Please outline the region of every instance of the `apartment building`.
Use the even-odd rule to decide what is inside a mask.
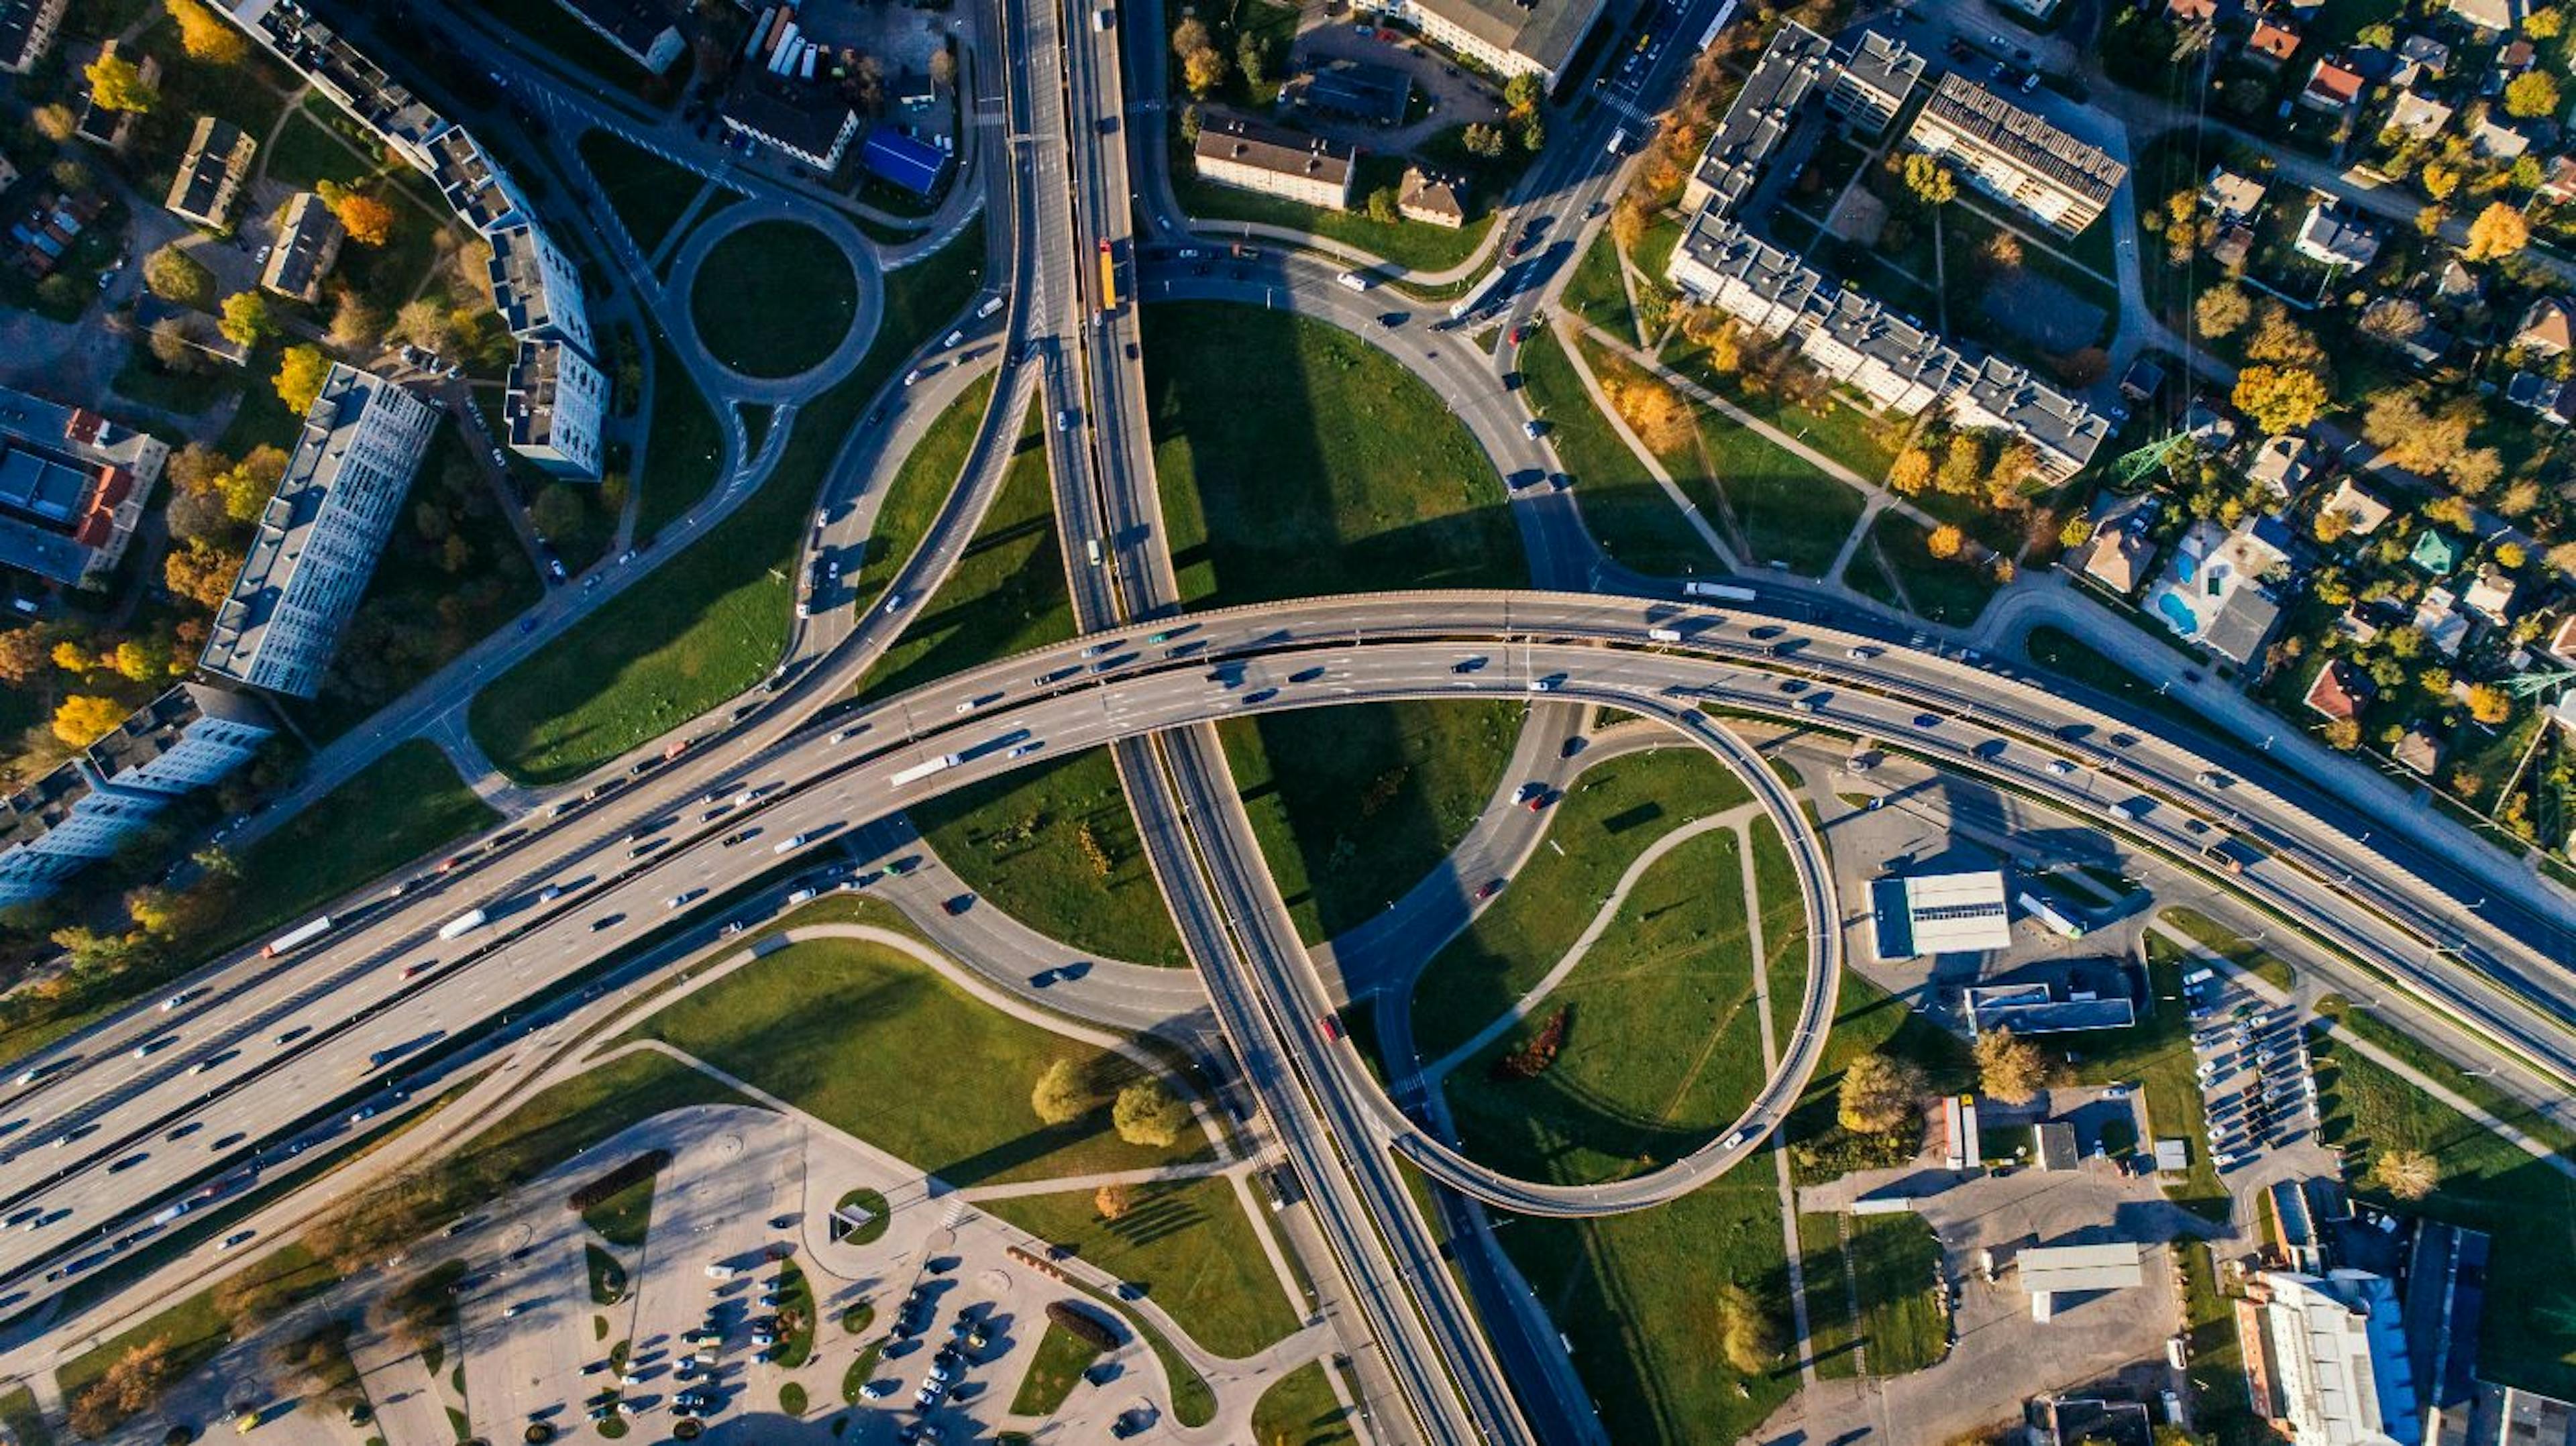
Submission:
[[[581,352],[559,339],[523,339],[508,377],[504,413],[507,440],[511,448],[554,475],[574,480],[597,481],[602,477],[602,427],[609,407],[610,387],[606,377]]]
[[[220,231],[227,227],[229,214],[247,174],[258,143],[233,123],[210,115],[199,117],[188,149],[167,193],[165,205],[171,212],[198,225]]]
[[[1849,50],[1839,53],[1827,97],[1828,106],[1851,122],[1855,128],[1873,136],[1884,132],[1911,97],[1925,73],[1926,61],[1902,43],[1877,31],[1867,31]]]
[[[120,786],[176,795],[214,784],[251,759],[277,730],[276,718],[254,697],[197,683],[182,683],[130,714],[114,731],[85,750],[83,756],[106,777]]]
[[[444,126],[424,145],[428,174],[453,212],[468,223],[477,233],[489,236],[494,230],[513,223],[533,225],[533,212],[521,191],[463,126]]]
[[[1316,206],[1348,210],[1357,156],[1356,147],[1234,115],[1211,113],[1204,119],[1194,150],[1195,169],[1204,180]]]
[[[2077,235],[2099,217],[2127,175],[2127,167],[2099,149],[2058,129],[2034,114],[1954,72],[1943,76],[1904,141],[1908,148],[1954,160],[1963,179],[1984,193],[2026,211],[2064,236]]]
[[[488,272],[497,310],[510,331],[521,339],[550,337],[568,341],[588,353],[594,350],[581,279],[569,257],[555,245],[546,231],[524,220],[488,233],[491,250]]]
[[[229,597],[219,609],[200,665],[210,674],[262,689],[308,700],[317,695],[340,637],[364,592],[439,420],[437,411],[413,394],[371,373],[335,364],[310,411],[279,487],[258,521],[250,550]]]
[[[95,411],[55,403],[14,390],[0,389],[0,563],[67,586],[103,578],[115,567],[129,543],[168,456],[169,446],[150,434],[113,423]]]
[[[1412,25],[1437,44],[1507,76],[1535,74],[1551,91],[1584,39],[1606,10],[1606,0],[1393,0],[1381,7],[1387,17]]]
[[[264,289],[310,304],[320,301],[321,286],[345,238],[345,231],[316,192],[301,192],[288,203],[260,283]]]
[[[681,57],[687,45],[675,22],[678,8],[656,0],[556,0],[557,5],[625,56],[655,75],[666,73]]]
[[[49,51],[68,6],[68,0],[0,0],[0,73],[25,74]]]
[[[1695,213],[1713,201],[1728,212],[1743,204],[1797,124],[1809,101],[1820,99],[1825,109],[1868,138],[1881,134],[1909,101],[1925,72],[1925,60],[1900,42],[1871,30],[1841,51],[1811,29],[1789,22],[1777,32],[1717,128],[1685,186],[1682,208]]]

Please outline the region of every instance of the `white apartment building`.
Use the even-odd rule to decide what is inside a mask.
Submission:
[[[570,344],[549,338],[522,340],[509,377],[504,414],[509,446],[548,471],[568,479],[597,482],[602,475],[602,431],[609,407],[610,385],[600,370]]]
[[[312,408],[278,489],[260,518],[249,552],[229,597],[219,610],[200,665],[209,673],[260,689],[308,699],[317,695],[341,635],[363,595],[440,417],[431,405],[380,376],[335,364]]]
[[[509,330],[519,338],[554,337],[570,342],[587,354],[594,350],[581,279],[568,256],[540,229],[524,221],[499,228],[487,234],[492,250],[488,271],[496,306]]]
[[[1358,151],[1350,145],[1234,115],[1211,113],[1204,120],[1193,152],[1198,175],[1209,181],[1334,210],[1348,210]]]
[[[1954,71],[1943,76],[1904,141],[1908,148],[1951,159],[1959,165],[1961,178],[1979,190],[2023,210],[2068,237],[2079,233],[2101,215],[2127,174],[2127,167],[2099,149],[2070,135]]]
[[[1412,25],[1437,44],[1507,76],[1535,74],[1551,91],[1588,32],[1606,10],[1606,0],[1394,0],[1379,7],[1386,16]]]

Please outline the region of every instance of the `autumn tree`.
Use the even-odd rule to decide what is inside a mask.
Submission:
[[[1499,127],[1481,122],[1468,124],[1460,135],[1461,146],[1471,154],[1486,159],[1500,158],[1506,148],[1506,139]]]
[[[91,1386],[76,1395],[70,1410],[70,1425],[81,1435],[93,1438],[107,1434],[129,1419],[152,1409],[178,1374],[172,1346],[166,1337],[156,1337],[152,1341],[127,1348]]]
[[[2468,705],[2472,717],[2479,723],[2492,726],[2504,723],[2511,714],[2511,699],[2505,690],[2492,684],[2480,683],[2471,686],[2468,691]]]
[[[1837,1120],[1844,1129],[1858,1133],[1882,1134],[1898,1129],[1914,1116],[1916,1103],[1928,1086],[1924,1072],[1915,1064],[1876,1052],[1856,1058],[1846,1070],[1838,1090]]]
[[[954,52],[944,46],[933,54],[929,63],[929,76],[935,85],[945,88],[953,88],[956,82],[957,62]]]
[[[84,74],[90,85],[93,102],[103,110],[133,113],[150,113],[160,102],[160,93],[143,79],[138,67],[121,55],[107,51],[85,67]]]
[[[329,374],[330,362],[319,349],[310,345],[297,345],[284,349],[274,383],[276,394],[289,410],[300,416],[311,408]]]
[[[56,737],[71,747],[84,748],[113,731],[130,710],[111,699],[92,695],[75,694],[65,698],[52,719],[51,728]]]
[[[1944,560],[1956,557],[1962,549],[1965,540],[1963,532],[1956,525],[1944,523],[1935,527],[1926,537],[1925,543],[1926,549],[1934,558]]]
[[[2470,261],[2484,261],[2513,255],[2524,249],[2529,241],[2529,224],[2519,209],[2498,200],[2485,208],[2470,224],[2464,256]],[[2544,78],[2537,71],[2527,74],[2525,78]]]
[[[1652,453],[1663,454],[1688,445],[1696,435],[1689,406],[1671,387],[1651,378],[1641,378],[1619,385],[1612,394],[1613,407]]]
[[[1393,225],[1401,219],[1400,206],[1400,193],[1397,187],[1390,185],[1376,188],[1368,194],[1365,204],[1365,211],[1371,221],[1384,225]]]
[[[1194,96],[1205,98],[1217,90],[1225,81],[1228,71],[1228,62],[1222,53],[1211,46],[1187,52],[1182,58],[1184,82]]]
[[[1900,494],[1910,496],[1919,494],[1931,480],[1934,468],[1933,458],[1927,450],[1919,446],[1907,448],[1898,454],[1891,465],[1888,477],[1888,484]]]
[[[1946,494],[1964,496],[1976,493],[1988,465],[1983,438],[1971,432],[1955,432],[1948,439],[1935,480],[1938,490]]]
[[[1786,1346],[1783,1336],[1771,1312],[1745,1287],[1731,1282],[1720,1288],[1714,1303],[1720,1330],[1721,1348],[1729,1366],[1741,1375],[1765,1373],[1775,1365]]]
[[[1958,194],[1956,177],[1937,157],[1921,152],[1906,154],[1902,164],[1902,178],[1907,191],[1924,204],[1937,207],[1955,200]]]
[[[43,627],[12,627],[0,633],[0,681],[13,685],[24,685],[38,678],[50,662],[51,644]]]
[[[396,216],[391,206],[371,193],[351,189],[326,180],[317,184],[317,193],[353,242],[371,247],[380,247],[390,239]]]
[[[348,350],[368,350],[373,348],[385,332],[385,322],[381,311],[354,289],[342,289],[337,295],[326,338],[333,347]]]
[[[2440,1168],[2434,1157],[2424,1151],[2390,1147],[2380,1152],[2371,1167],[2370,1176],[2373,1183],[2393,1197],[2405,1201],[2421,1200],[2433,1192],[2440,1180]]]
[[[212,485],[224,504],[226,515],[238,522],[254,521],[266,507],[284,473],[289,458],[283,450],[273,445],[264,445],[254,450],[219,476]]]
[[[1972,1050],[1983,1092],[2011,1105],[2026,1104],[2035,1097],[2047,1078],[2047,1060],[2038,1047],[2004,1029],[1993,1029],[1978,1036]]]
[[[241,31],[223,20],[201,0],[165,0],[166,9],[178,29],[184,51],[191,59],[219,66],[236,66],[247,56],[248,45]]]
[[[1134,1192],[1131,1186],[1114,1182],[1101,1185],[1095,1192],[1094,1203],[1096,1213],[1104,1220],[1113,1222],[1127,1215],[1134,1206]]]
[[[2195,325],[2204,338],[2220,338],[2231,334],[2243,327],[2252,315],[2251,303],[2241,287],[2231,283],[2214,286],[2204,291],[2195,303]]]
[[[215,284],[212,272],[187,252],[180,243],[173,242],[148,253],[143,264],[143,276],[146,286],[157,296],[174,304],[204,310],[213,305]]]
[[[171,548],[164,556],[164,581],[174,593],[210,610],[218,607],[227,599],[244,560],[242,553],[201,540],[189,540],[185,545]]]
[[[2329,721],[2323,729],[2323,736],[2328,745],[2340,751],[2350,752],[2360,743],[2360,727],[2355,719],[2343,718]]]
[[[1178,1143],[1190,1117],[1188,1107],[1174,1096],[1159,1080],[1148,1078],[1128,1085],[1119,1092],[1113,1106],[1112,1123],[1119,1136],[1130,1144],[1165,1149]]]
[[[2556,79],[2547,70],[2535,67],[2514,78],[2504,89],[2504,102],[2507,113],[2516,118],[2535,119],[2553,116],[2560,105],[2560,92]]]
[[[2275,298],[2267,298],[2256,308],[2255,329],[2244,344],[2248,360],[2286,366],[2322,368],[2326,361],[2325,353],[2312,334],[2297,322],[2288,307]]]
[[[146,346],[155,363],[168,373],[190,373],[198,369],[201,355],[188,333],[188,323],[179,315],[169,315],[156,320],[147,332]]]
[[[2256,365],[2242,369],[2232,394],[2232,403],[2266,433],[2283,433],[2306,426],[2323,411],[2329,399],[2325,383],[2313,372],[2303,368]]]
[[[59,144],[70,141],[77,132],[78,117],[70,107],[57,102],[39,106],[32,113],[30,119],[36,131],[46,139]]]
[[[1079,1119],[1090,1106],[1090,1094],[1074,1061],[1060,1058],[1050,1063],[1040,1074],[1032,1092],[1032,1108],[1042,1122],[1051,1126],[1065,1125]]]
[[[245,348],[255,347],[274,331],[274,322],[265,298],[257,291],[243,291],[226,298],[222,305],[219,329],[226,338]]]

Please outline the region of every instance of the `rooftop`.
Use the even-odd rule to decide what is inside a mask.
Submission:
[[[2106,205],[2127,174],[2127,167],[2099,148],[2074,137],[1958,73],[1946,73],[1923,112],[2003,156],[2026,173],[2041,176],[2097,205]]]
[[[1599,0],[1412,0],[1417,5],[1489,45],[1519,55],[1551,73],[1561,71],[1601,8]]]
[[[246,163],[253,146],[245,132],[231,122],[212,116],[199,117],[188,152],[173,180],[167,199],[168,209],[188,219],[210,223],[217,222],[242,165]]]
[[[1356,162],[1356,147],[1235,115],[1210,115],[1202,124],[1194,153],[1199,160],[1222,160],[1284,175],[1304,176],[1335,185],[1347,184]]]
[[[2122,1243],[2031,1248],[2021,1251],[2013,1261],[2024,1290],[2033,1294],[2108,1290],[2135,1287],[2145,1283],[2138,1244]]]
[[[1298,89],[1297,100],[1315,109],[1387,125],[1399,125],[1404,119],[1411,90],[1411,78],[1404,72],[1393,68],[1345,62],[1328,66],[1311,74]]]
[[[1831,47],[1821,35],[1793,22],[1781,27],[1721,120],[1697,164],[1696,181],[1714,191],[1716,207],[1722,212],[1732,209],[1751,190],[1771,155],[1789,135],[1797,110],[1814,88],[1830,77]]]
[[[288,296],[309,298],[316,292],[322,274],[342,237],[340,225],[316,192],[301,192],[290,202],[261,284]]]
[[[1880,958],[1891,959],[2003,949],[2010,944],[2010,916],[2002,872],[1992,870],[1883,879],[1873,882],[1873,912]]]

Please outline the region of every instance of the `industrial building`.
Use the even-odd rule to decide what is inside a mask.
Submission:
[[[2125,993],[2108,997],[2096,991],[2060,989],[2045,982],[2031,982],[1971,986],[1963,990],[1964,1009],[1972,1036],[1996,1030],[2027,1035],[2129,1027],[2136,1022],[2135,1005]]]
[[[1194,149],[1195,171],[1207,181],[1335,210],[1348,210],[1358,152],[1353,146],[1231,114],[1210,114],[1204,119]]]
[[[779,93],[777,83],[747,74],[727,97],[720,114],[727,130],[828,175],[838,170],[859,127],[861,118],[846,105],[814,103]]]
[[[259,519],[245,562],[226,601],[220,606],[200,664],[209,674],[305,700],[317,696],[342,633],[359,604],[440,417],[428,403],[379,376],[335,364],[309,412],[279,487]]]
[[[145,432],[123,427],[88,409],[66,406],[0,387],[0,563],[58,583],[75,586],[101,578],[116,566],[131,538],[169,453],[167,444]]]
[[[2291,1271],[2262,1272],[2255,1277],[2239,1319],[2249,1376],[2261,1384],[2253,1404],[2298,1446],[2420,1446],[2423,1422],[2396,1289],[2392,1281],[2367,1271],[2337,1268],[2323,1276]]]
[[[2021,1251],[2013,1262],[2022,1289],[2031,1296],[2032,1319],[2044,1322],[2053,1317],[2057,1297],[2128,1289],[2144,1285],[2145,1275],[2138,1244],[2131,1242],[2036,1248]]]
[[[1998,950],[2010,946],[2010,914],[2001,871],[1980,871],[1880,879],[1872,882],[1872,917],[1876,954],[1881,961]]]
[[[934,195],[948,172],[948,154],[892,126],[880,124],[872,128],[861,150],[861,164],[871,175],[925,199]]]

